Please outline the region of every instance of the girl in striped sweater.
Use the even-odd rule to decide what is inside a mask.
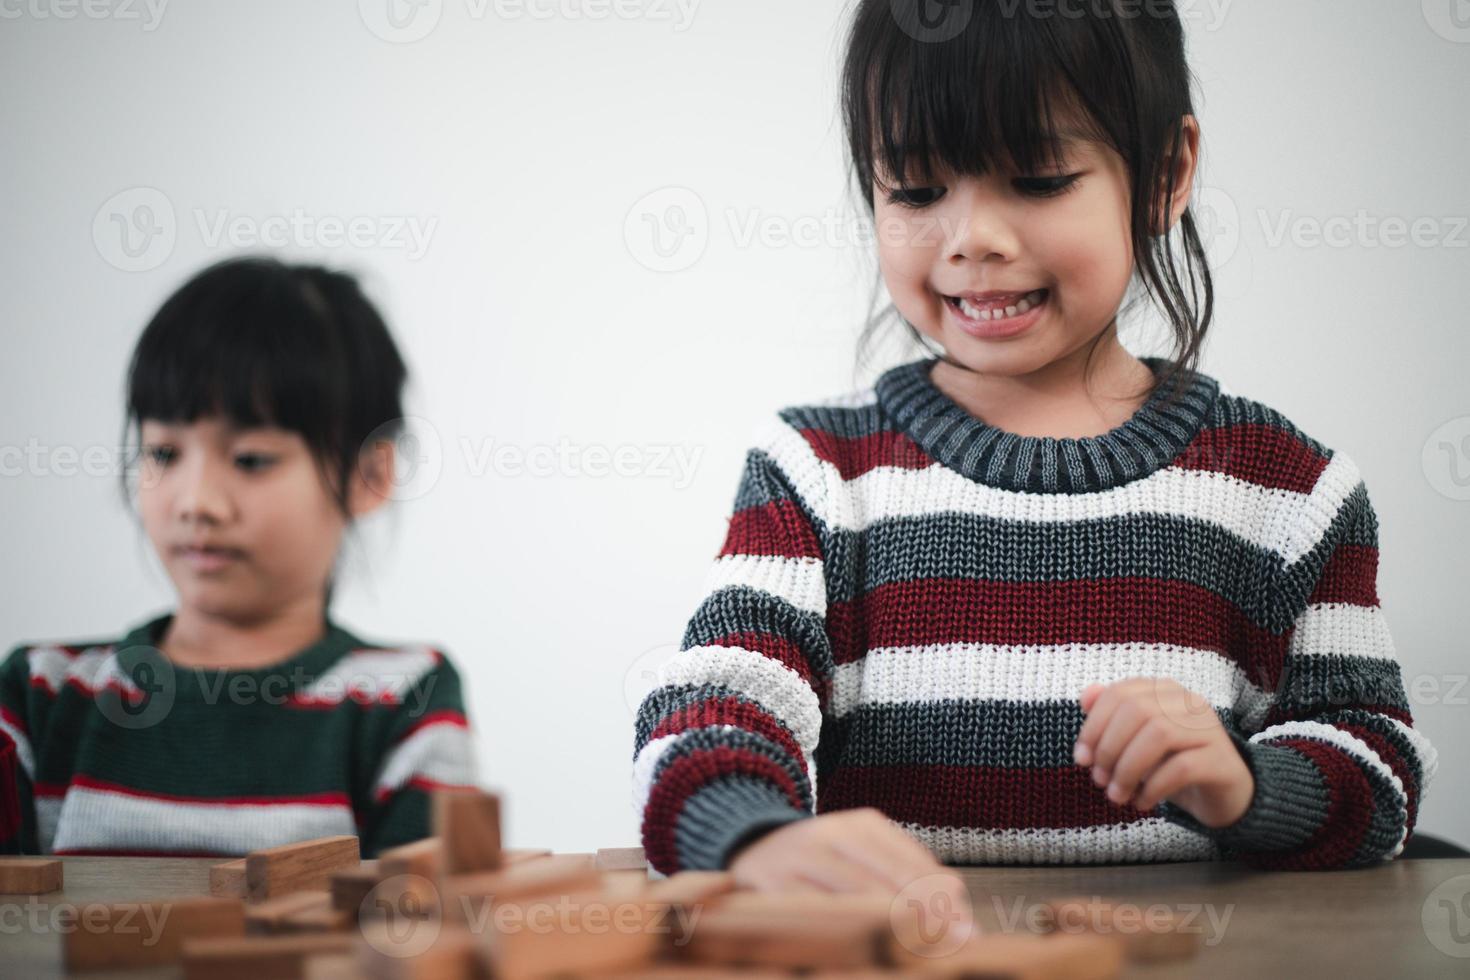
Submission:
[[[318,836],[358,834],[365,854],[429,834],[428,791],[437,786],[473,784],[475,776],[458,676],[442,652],[425,645],[387,645],[364,642],[329,614],[335,560],[345,532],[392,495],[405,367],[382,319],[349,276],[319,268],[240,258],[197,274],[163,305],[137,343],[128,380],[127,426],[140,451],[125,473],[145,530],[178,595],[177,608],[107,640],[22,645],[0,666],[0,852],[231,854]]]
[[[1234,394],[1195,366],[1211,318],[1212,284],[1189,201],[1200,148],[1180,21],[1169,3],[1124,17],[1108,2],[1062,16],[996,2],[931,6],[864,0],[856,8],[843,72],[844,118],[857,188],[874,220],[880,272],[897,317],[934,356],[891,369],[865,390],[779,413],[747,458],[726,539],[680,649],[637,715],[634,778],[645,848],[658,869],[729,868],[750,887],[896,891],[932,875],[924,889],[963,891],[939,864],[1140,862],[1229,858],[1268,868],[1321,869],[1366,865],[1398,855],[1412,829],[1436,753],[1414,725],[1376,588],[1378,522],[1357,466],[1264,405]],[[1118,342],[1118,312],[1135,283],[1156,300],[1176,339],[1172,358],[1135,357]]]

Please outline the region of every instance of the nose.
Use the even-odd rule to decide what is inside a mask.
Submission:
[[[206,453],[193,453],[191,458],[181,462],[174,507],[177,519],[184,523],[224,523],[231,517],[232,505],[224,476],[220,471],[220,464],[208,458]]]
[[[1008,261],[1016,258],[1020,247],[1018,233],[1002,201],[978,188],[972,188],[957,194],[951,227],[947,230],[946,245],[947,261],[952,265],[962,265],[969,262]]]

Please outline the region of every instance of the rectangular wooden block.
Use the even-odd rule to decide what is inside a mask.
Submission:
[[[444,848],[441,840],[435,836],[381,851],[378,858],[378,866],[382,877],[407,874],[416,875],[432,880],[438,877],[443,865]]]
[[[1128,959],[1140,962],[1157,962],[1190,958],[1198,953],[1203,938],[1197,930],[1184,931],[1182,918],[1163,905],[1142,908],[1132,903],[1109,901],[1096,897],[1067,897],[1046,902],[1042,920],[1044,928],[1063,933],[1090,932],[1118,937],[1123,943]]]
[[[0,857],[0,895],[36,895],[50,893],[61,889],[63,885],[63,865],[59,859],[24,857]]]
[[[302,891],[289,893],[248,906],[245,911],[247,933],[264,934],[280,932],[285,921],[293,915],[310,910],[330,907],[330,894],[325,891]]]
[[[329,884],[333,906],[356,915],[364,900],[380,879],[378,862],[374,859],[361,862],[357,867],[344,868],[331,876]]]
[[[473,916],[486,900],[496,902],[565,895],[597,888],[600,878],[593,862],[585,855],[555,855],[537,860],[514,865],[499,871],[447,876],[441,882],[442,914],[446,919],[462,921]]]
[[[722,871],[684,871],[662,879],[650,881],[645,892],[646,897],[650,900],[689,907],[698,906],[713,902],[736,890],[736,881],[732,874]]]
[[[970,980],[977,977],[986,980],[1115,980],[1120,975],[1124,959],[1122,944],[1116,940],[1092,934],[1038,936],[1030,933],[990,933],[976,936],[955,952],[931,958],[915,957],[911,975],[942,980]]]
[[[484,960],[484,941],[462,926],[446,925],[440,927],[427,945],[423,936],[385,922],[373,922],[364,925],[362,938],[357,944],[355,964],[359,972],[354,975],[377,980],[490,980],[490,974]]]
[[[184,944],[181,955],[184,980],[305,980],[311,959],[337,957],[351,953],[354,937],[345,933],[330,933],[189,940]]]
[[[478,791],[443,791],[434,792],[432,805],[435,834],[443,843],[443,867],[446,874],[461,874],[499,869],[502,865],[499,796]]]
[[[502,867],[517,863],[549,856],[554,852],[548,849],[507,849],[502,851]]]
[[[494,929],[485,937],[486,959],[496,980],[516,980],[567,975],[596,976],[608,971],[629,971],[650,965],[663,950],[669,936],[651,928],[659,918],[659,909],[641,900],[611,897],[597,888],[564,896],[531,897],[510,901],[495,900]]]
[[[865,969],[891,963],[894,934],[890,915],[892,903],[888,898],[844,895],[770,895],[736,891],[705,910],[695,922],[686,944],[675,952],[686,961],[711,965],[773,967],[792,969]]]
[[[243,937],[245,922],[243,904],[237,899],[198,897],[178,900],[141,903],[91,904],[68,910],[63,917],[63,959],[68,971],[96,969],[117,969],[167,964],[177,961],[183,942],[200,937]]]
[[[643,847],[627,847],[625,848],[603,848],[596,851],[596,865],[600,871],[615,871],[644,870],[648,867]]]
[[[251,901],[259,901],[295,891],[327,889],[332,874],[358,864],[360,859],[358,838],[354,836],[337,836],[315,839],[251,852],[246,858],[247,897]]]
[[[334,908],[327,903],[290,914],[280,924],[277,931],[281,934],[335,932],[343,932],[352,928],[356,919],[347,911]]]
[[[246,860],[242,858],[211,866],[209,874],[209,885],[210,895],[217,897],[245,898],[247,893],[246,882]]]

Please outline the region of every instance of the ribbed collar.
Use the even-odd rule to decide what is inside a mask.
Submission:
[[[171,682],[170,697],[189,699],[199,696],[200,692],[219,691],[223,683],[257,683],[285,681],[292,685],[311,683],[345,654],[364,645],[362,641],[338,624],[329,616],[324,619],[324,635],[315,642],[278,663],[255,669],[223,669],[180,667],[167,660],[157,646],[173,617],[171,612],[135,626],[115,647],[119,668],[130,677],[137,678],[139,669],[145,666],[151,678],[167,678]],[[248,681],[236,682],[234,678],[244,678]]]
[[[936,387],[930,376],[937,359],[925,359],[890,369],[876,381],[877,398],[883,410],[928,456],[973,480],[1002,489],[1043,493],[1081,493],[1108,489],[1144,477],[1169,463],[1185,449],[1198,433],[1220,393],[1217,380],[1199,371],[1184,381],[1183,395],[1172,405],[1165,406],[1171,386],[1160,383],[1134,415],[1117,427],[1096,437],[1068,438],[1022,436],[999,429],[971,415]],[[1141,357],[1160,381],[1173,362],[1157,357]]]

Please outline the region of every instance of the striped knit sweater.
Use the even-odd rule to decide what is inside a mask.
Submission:
[[[365,855],[429,834],[428,790],[475,783],[475,771],[458,675],[444,654],[430,648],[368,645],[328,619],[324,638],[278,665],[256,670],[199,670],[172,666],[155,646],[171,618],[167,614],[132,630],[121,641],[21,646],[0,667],[0,852],[240,855],[250,850],[319,836],[357,834]]]
[[[948,863],[1092,863],[1232,859],[1265,868],[1324,869],[1368,864],[1400,853],[1436,764],[1434,749],[1415,728],[1377,592],[1377,520],[1356,466],[1265,406],[1232,394],[1198,371],[1170,405],[1163,384],[1121,427],[1081,440],[1015,436],[977,420],[935,387],[926,360],[892,369],[865,392],[781,412],[746,463],[725,542],[678,652],[639,709],[635,735],[634,794],[646,850],[658,870],[724,867],[737,846],[790,821],[842,808],[877,807]],[[1147,813],[1112,803],[1071,755],[1084,719],[1078,695],[1087,686],[1136,676],[1168,676],[1209,701],[1253,774],[1255,798],[1236,825],[1211,830],[1167,800]],[[1144,358],[1157,377],[1169,362]]]

